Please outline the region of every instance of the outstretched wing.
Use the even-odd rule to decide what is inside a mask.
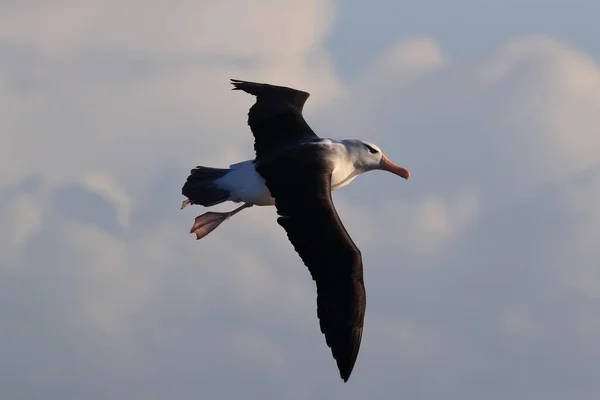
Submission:
[[[248,115],[248,123],[255,139],[254,148],[258,159],[266,159],[279,151],[304,141],[318,138],[305,120],[302,114],[303,107],[310,94],[306,92],[290,88],[262,83],[249,82],[231,79],[234,86],[233,90],[242,90],[257,97],[256,102],[250,109]]]
[[[361,342],[366,303],[361,254],[344,227],[335,209],[331,196],[331,176],[332,166],[327,165],[328,161],[313,150],[318,146],[308,144],[286,152],[285,156],[257,166],[257,171],[265,178],[266,184],[275,200],[279,217],[278,222],[286,231],[290,241],[315,280],[317,289],[317,314],[320,321],[320,327],[339,369],[341,378],[347,382],[357,358]]]

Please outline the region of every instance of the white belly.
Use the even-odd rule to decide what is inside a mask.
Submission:
[[[253,160],[247,160],[230,166],[231,171],[215,182],[219,186],[231,192],[230,200],[236,202],[244,202],[259,206],[270,206],[275,205],[275,201],[267,187],[263,178],[256,172]],[[332,190],[336,190],[347,185],[358,175],[355,171],[353,165],[344,163],[337,166],[332,173]]]
[[[244,202],[259,206],[275,205],[275,202],[266,186],[263,178],[256,172],[253,160],[247,160],[230,166],[231,171],[215,182],[219,186],[230,191],[230,200],[236,202]]]

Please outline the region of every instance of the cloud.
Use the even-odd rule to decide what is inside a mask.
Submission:
[[[8,60],[0,70],[0,166],[0,316],[7,327],[3,336],[0,386],[9,397],[160,398],[220,397],[285,398],[381,396],[435,398],[452,393],[461,398],[556,397],[595,388],[598,354],[593,349],[599,325],[594,306],[599,294],[597,262],[599,179],[597,162],[600,91],[600,69],[592,58],[562,41],[541,36],[516,39],[483,60],[468,60],[445,53],[435,41],[425,37],[396,43],[355,82],[341,84],[324,43],[334,18],[333,4],[318,2],[179,2],[177,7],[156,2],[75,2],[63,0],[48,4],[20,2],[0,5],[0,61]],[[368,299],[367,318],[359,360],[349,384],[341,385],[316,319],[314,283],[275,220],[275,210],[252,208],[229,221],[200,243],[186,232],[200,209],[179,210],[181,186],[189,169],[198,164],[224,166],[253,156],[245,114],[253,98],[228,91],[229,77],[269,81],[308,89],[312,95],[306,107],[307,120],[324,136],[365,138],[378,143],[390,158],[412,171],[411,181],[401,182],[388,174],[372,173],[333,195],[342,219],[363,253]],[[281,35],[273,35],[273,23],[281,24]]]
[[[0,82],[5,81],[0,116],[8,128],[4,131],[1,157],[5,166],[0,174],[0,181],[9,182],[44,169],[51,180],[76,180],[101,168],[108,171],[117,185],[144,185],[168,163],[184,166],[198,159],[219,163],[229,154],[243,154],[251,159],[251,139],[247,134],[239,145],[233,138],[246,129],[244,113],[234,120],[225,110],[231,106],[251,105],[251,98],[231,93],[227,79],[234,77],[253,80],[269,79],[312,88],[316,105],[335,96],[340,88],[322,41],[331,23],[331,5],[326,2],[306,2],[301,5],[269,1],[254,2],[252,6],[236,2],[179,2],[177,7],[160,2],[133,2],[124,7],[118,2],[75,2],[64,0],[50,4],[40,3],[34,14],[24,2],[8,7],[0,18],[0,36],[6,44],[0,47],[0,59],[8,61],[0,73]],[[152,154],[160,152],[174,155],[156,162],[132,162],[132,155],[137,152]],[[284,27],[279,35],[271,35],[274,18]],[[230,145],[216,149],[220,139],[229,138]],[[57,151],[63,162],[55,163]],[[110,154],[111,164],[105,163]],[[10,148],[19,148],[18,154]]]
[[[124,189],[119,187],[113,182],[111,178],[101,173],[90,173],[83,179],[83,185],[91,190],[108,199],[118,206],[117,219],[122,226],[129,226],[131,215],[131,202],[127,194]]]
[[[595,324],[590,308],[598,292],[596,241],[598,237],[596,181],[599,172],[593,152],[597,152],[597,113],[592,111],[600,94],[597,85],[600,69],[588,56],[557,40],[545,37],[528,37],[511,42],[487,60],[476,62],[448,61],[433,68],[423,67],[408,80],[391,76],[364,76],[363,81],[386,81],[386,89],[372,92],[367,109],[360,107],[366,85],[361,81],[338,108],[355,110],[326,126],[346,126],[345,136],[362,137],[367,131],[389,156],[412,171],[412,179],[405,184],[381,175],[358,181],[343,194],[339,205],[347,226],[363,250],[370,314],[423,331],[443,332],[441,338],[447,349],[461,349],[463,354],[450,353],[454,363],[451,382],[456,384],[469,376],[484,380],[496,375],[510,386],[498,391],[498,396],[532,393],[553,397],[541,387],[571,368],[569,383],[552,385],[556,393],[576,393],[578,387],[595,367],[598,355],[587,352]],[[445,366],[428,368],[429,376],[451,373]],[[521,363],[530,380],[521,381],[513,363]],[[379,375],[372,385],[387,385],[395,379]],[[484,387],[460,390],[484,394]],[[447,382],[439,382],[439,394]],[[379,340],[381,347],[393,344]],[[367,326],[363,337],[370,340]],[[560,355],[552,349],[562,348]]]
[[[308,1],[301,7],[289,1],[281,2],[262,0],[250,4],[231,1],[218,2],[214,1],[196,2],[184,0],[174,6],[165,2],[155,1],[149,4],[140,0],[130,2],[126,5],[111,0],[104,2],[89,1],[85,3],[69,0],[59,0],[52,4],[37,2],[37,12],[31,12],[31,3],[20,3],[4,8],[0,37],[13,43],[29,45],[51,54],[59,54],[77,48],[93,46],[119,47],[166,55],[189,52],[215,54],[238,58],[272,55],[277,50],[286,58],[310,52],[311,45],[319,41],[331,23],[331,4],[324,2]],[[272,35],[274,25],[265,23],[271,19],[279,21],[280,35]],[[107,26],[111,26],[111,30],[102,30]],[[236,12],[231,12],[233,6]],[[30,23],[30,29],[25,28]]]
[[[9,207],[7,207],[5,215],[3,216],[4,222],[3,224],[4,228],[2,232],[6,235],[4,241],[16,246],[21,245],[27,241],[28,237],[40,229],[42,223],[41,218],[41,209],[31,196],[24,195],[16,198],[11,202]]]

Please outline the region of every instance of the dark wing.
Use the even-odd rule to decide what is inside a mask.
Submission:
[[[366,303],[361,254],[345,229],[335,209],[331,196],[331,166],[326,165],[326,158],[315,155],[313,150],[307,156],[306,152],[318,146],[308,144],[287,152],[284,156],[267,163],[258,165],[257,170],[265,178],[266,184],[275,199],[277,211],[280,216],[277,221],[286,231],[289,239],[309,270],[317,285],[317,311],[321,329],[336,361],[342,380],[347,381],[352,371],[358,355],[362,334]]]
[[[303,118],[302,112],[304,104],[311,94],[290,88],[262,83],[249,82],[231,79],[234,86],[233,90],[242,90],[257,97],[256,102],[250,109],[248,116],[248,124],[255,138],[254,148],[258,159],[265,159],[283,149],[303,141],[318,138],[317,136]]]

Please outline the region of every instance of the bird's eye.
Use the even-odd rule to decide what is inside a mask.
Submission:
[[[370,153],[375,154],[378,152],[378,151],[369,145],[365,144],[365,145],[369,151]]]

